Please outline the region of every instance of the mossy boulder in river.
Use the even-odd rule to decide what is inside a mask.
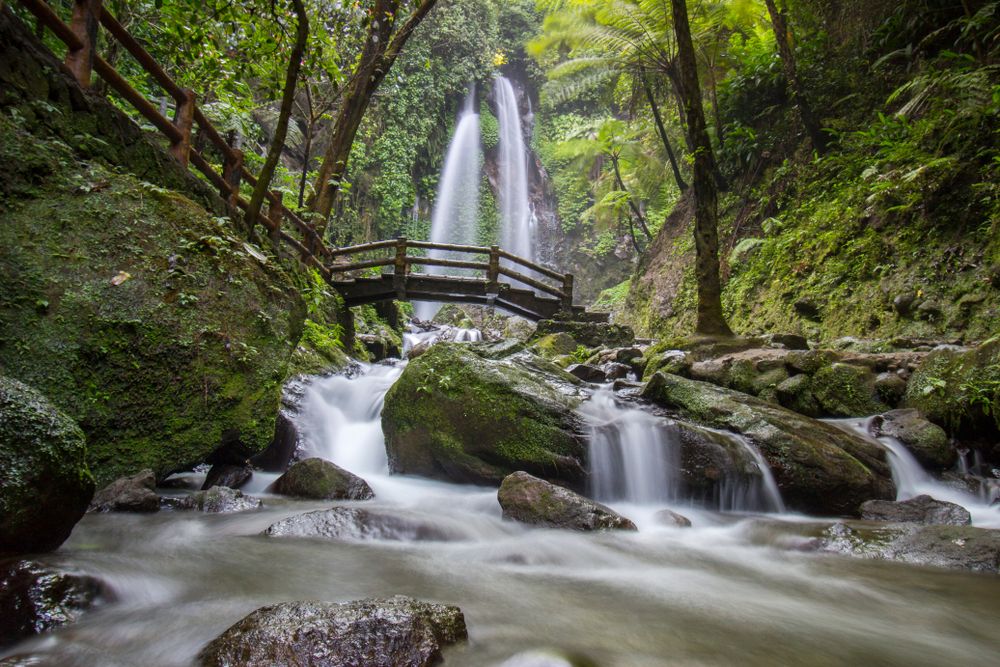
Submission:
[[[855,515],[861,502],[872,499],[892,499],[895,495],[884,451],[877,445],[833,426],[735,391],[676,376],[656,373],[647,384],[643,392],[644,397],[677,413],[685,419],[707,426],[729,430],[743,435],[756,445],[771,468],[786,505],[791,509],[820,514]]]
[[[584,531],[609,530],[614,529],[637,530],[633,522],[603,505],[569,490],[523,472],[515,472],[504,479],[498,492],[498,500],[503,510],[504,518],[541,526]]]
[[[582,487],[585,475],[583,461],[586,449],[579,418],[573,411],[579,402],[576,386],[580,381],[542,359],[523,352],[496,359],[486,358],[487,346],[440,343],[409,364],[386,396],[382,419],[390,467],[394,472],[419,475],[460,482],[498,485],[505,476],[521,469],[547,479],[558,480],[577,488]]]
[[[14,379],[0,376],[0,555],[53,550],[63,543],[85,511],[94,491],[95,483],[87,467],[84,435],[75,423],[36,390]]]
[[[294,464],[272,484],[269,490],[274,493],[302,498],[319,499],[366,500],[374,497],[373,491],[365,480],[329,461],[319,458],[309,458]]]

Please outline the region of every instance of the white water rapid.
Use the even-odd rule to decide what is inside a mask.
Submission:
[[[972,518],[972,525],[978,527],[1000,529],[1000,506],[990,504],[993,498],[975,494],[959,486],[957,482],[950,483],[936,479],[926,471],[909,450],[896,438],[889,436],[873,437],[870,430],[871,418],[866,419],[850,419],[826,420],[831,423],[879,444],[886,449],[897,493],[896,500],[906,500],[919,495],[928,495],[938,500],[958,504],[968,510]]]
[[[501,216],[501,247],[514,254],[530,260],[535,260],[535,221],[528,198],[527,155],[516,93],[510,80],[502,76],[497,76],[494,87],[499,127],[499,200]]]
[[[454,135],[447,151],[439,182],[432,216],[430,242],[443,243],[472,245],[476,241],[479,204],[479,192],[481,177],[481,156],[479,115],[475,110],[475,86],[470,89],[459,116]],[[415,314],[420,320],[429,320],[441,306],[436,303],[419,302],[414,304]],[[427,273],[442,276],[447,270],[439,267],[426,267]],[[431,250],[429,257],[444,258],[443,252]]]

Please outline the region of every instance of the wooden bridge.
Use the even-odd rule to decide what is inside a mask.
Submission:
[[[306,265],[313,267],[342,295],[349,306],[392,299],[471,303],[499,307],[532,320],[555,318],[606,322],[608,314],[590,313],[573,303],[573,275],[562,274],[497,248],[444,244],[398,239],[335,249],[328,248],[308,218],[285,208],[280,190],[266,193],[267,209],[258,217],[277,253],[285,248]],[[113,91],[170,141],[170,153],[184,168],[195,167],[217,190],[235,221],[250,207],[243,193],[258,180],[245,166],[242,152],[228,143],[199,108],[195,91],[181,88],[140,44],[98,0],[74,0],[69,25],[44,0],[16,0],[37,19],[38,29],[47,28],[67,46],[64,63],[82,89],[90,88],[93,72],[99,75]],[[97,53],[99,27],[104,27],[108,41],[116,41],[151,77],[175,103],[172,121]],[[445,275],[411,272],[414,265],[462,272],[466,275]],[[430,250],[439,253],[462,253],[457,259],[407,254],[412,249],[420,253]],[[199,152],[192,144],[213,148],[222,162],[213,164],[210,154]],[[383,267],[392,267],[392,273],[371,275]],[[388,256],[371,258],[371,253],[390,251]],[[486,255],[486,261],[472,261],[476,255]],[[199,141],[191,142],[196,125]],[[500,282],[503,276],[514,282]]]
[[[348,306],[393,299],[415,301],[456,302],[495,306],[533,320],[556,318],[602,322],[608,319],[607,313],[589,313],[582,307],[573,305],[573,275],[562,274],[493,246],[489,247],[434,243],[401,238],[336,249],[331,252],[335,260],[376,253],[383,256],[329,264],[330,284],[342,294]],[[392,273],[369,276],[341,277],[346,273],[368,271],[392,266]],[[468,275],[447,275],[411,272],[413,266],[464,273]],[[434,252],[431,256],[410,254],[410,250]],[[444,258],[445,253],[457,254],[459,258]],[[473,259],[481,255],[486,255],[486,261]],[[513,282],[501,282],[502,277],[508,277]]]

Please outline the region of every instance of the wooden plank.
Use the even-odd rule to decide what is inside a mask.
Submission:
[[[191,150],[190,155],[190,162],[210,180],[220,191],[224,190],[229,187],[222,175],[220,175],[202,155],[195,150]]]

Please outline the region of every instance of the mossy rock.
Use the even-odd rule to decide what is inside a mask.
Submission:
[[[563,356],[568,356],[574,354],[580,345],[569,333],[559,332],[542,336],[535,340],[531,347],[532,351],[544,357],[551,359]]]
[[[807,374],[798,374],[787,378],[775,387],[775,394],[778,402],[783,406],[800,414],[812,417],[822,417],[822,410],[812,391],[812,379]]]
[[[875,376],[869,368],[843,363],[835,363],[819,369],[812,377],[812,392],[822,409],[824,416],[841,417],[867,416],[886,411],[889,407],[878,399],[875,384]]]
[[[270,486],[269,491],[279,494],[296,497],[314,499],[366,500],[374,497],[374,493],[365,480],[329,461],[319,458],[310,458],[295,463]]]
[[[656,373],[643,390],[644,397],[673,411],[683,418],[705,426],[729,430],[743,435],[756,445],[770,466],[788,508],[811,513],[845,515],[856,514],[861,502],[871,499],[890,499],[894,497],[893,485],[883,450],[875,444],[832,426],[736,391],[672,375]]]
[[[94,491],[95,482],[87,467],[84,435],[74,421],[59,410],[38,391],[12,378],[0,376],[0,497],[0,556],[53,550],[63,543],[86,510]]]
[[[967,350],[943,349],[933,351],[927,355],[910,379],[904,402],[905,406],[917,409],[930,420],[956,434],[994,434],[1000,433],[1000,336],[985,342],[976,348]]]
[[[557,320],[542,320],[537,323],[536,336],[545,336],[555,333],[567,333],[580,344],[589,347],[624,347],[632,344],[635,338],[634,332],[628,327],[614,324],[591,322],[584,322]]]
[[[580,488],[584,479],[583,457],[586,449],[578,416],[573,412],[579,400],[572,395],[577,380],[550,362],[523,352],[500,360],[478,355],[475,346],[441,342],[410,363],[386,396],[382,419],[391,470],[398,473],[414,474],[460,482],[497,485],[510,473],[522,470]]]
[[[498,500],[503,510],[503,517],[529,524],[555,528],[583,531],[612,530],[637,530],[632,521],[603,505],[569,490],[523,472],[516,472],[504,478],[498,492]]]

